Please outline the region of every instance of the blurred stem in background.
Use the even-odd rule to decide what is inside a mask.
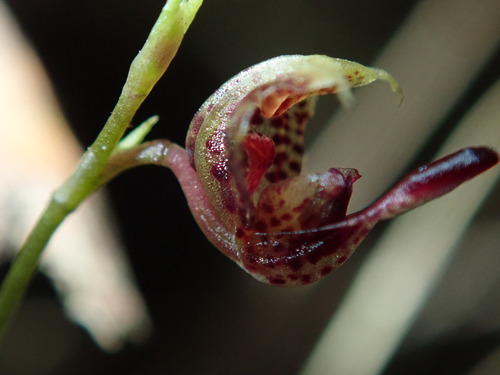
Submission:
[[[17,255],[2,285],[0,292],[0,338],[3,338],[10,321],[21,302],[27,287],[36,270],[41,253],[54,232],[68,214],[77,208],[79,204],[95,191],[99,186],[100,177],[110,156],[133,119],[138,109],[170,64],[176,53],[188,28],[202,3],[202,0],[169,0],[163,8],[142,49],[132,63],[123,90],[111,115],[95,141],[84,154],[75,172],[53,195],[48,205]]]

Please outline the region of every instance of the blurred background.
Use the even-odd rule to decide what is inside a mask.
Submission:
[[[0,373],[17,375],[102,374],[371,374],[500,374],[500,230],[498,172],[480,181],[470,207],[456,215],[452,210],[431,225],[437,232],[419,231],[419,222],[411,222],[402,233],[386,223],[380,224],[345,265],[325,279],[313,285],[295,289],[277,288],[258,283],[213,248],[196,226],[177,182],[171,172],[155,167],[144,167],[125,173],[108,185],[106,195],[117,232],[151,317],[151,336],[140,344],[128,344],[113,354],[101,350],[84,330],[67,319],[48,277],[37,274],[0,354]],[[199,105],[226,80],[250,65],[283,54],[326,54],[384,68],[396,76],[406,94],[402,107],[383,83],[354,92],[359,104],[353,112],[340,112],[335,98],[323,98],[307,138],[312,151],[306,167],[323,171],[332,166],[357,168],[363,176],[354,189],[353,211],[365,206],[410,168],[435,158],[448,140],[459,148],[467,145],[488,144],[500,149],[499,77],[500,3],[492,0],[422,1],[232,0],[206,0],[187,34],[177,57],[135,118],[136,124],[157,113],[161,119],[148,138],[166,138],[183,145],[188,125]],[[160,0],[138,1],[6,0],[7,5],[44,65],[67,121],[82,147],[90,145],[112,110],[125,79],[130,62],[141,47],[164,2]],[[392,260],[400,253],[421,254],[437,243],[439,253],[420,258],[395,261],[381,271],[389,275],[395,268],[431,270],[416,276],[415,287],[391,292],[392,298],[376,297],[388,289],[370,278],[365,304],[355,307],[349,327],[364,343],[351,343],[351,331],[337,328],[356,298],[361,275],[377,257],[379,244],[392,236],[402,238]],[[375,360],[369,356],[384,338],[371,329],[380,319],[396,331]],[[348,364],[318,365],[346,340],[342,358]],[[439,243],[440,227],[457,216],[463,221],[450,228],[448,243]],[[404,271],[390,279],[389,285],[406,286]],[[444,204],[451,209],[469,200],[467,195]],[[3,276],[9,267],[5,262],[0,268]],[[332,330],[333,344],[327,337]]]

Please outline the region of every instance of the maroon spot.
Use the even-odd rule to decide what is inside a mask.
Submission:
[[[276,145],[286,144],[290,144],[291,142],[290,138],[286,135],[275,134],[272,138],[272,139]]]
[[[295,113],[294,116],[296,120],[299,124],[303,124],[304,123],[308,120],[310,116],[309,113],[305,112],[302,113],[298,112],[299,113]]]
[[[311,275],[302,275],[301,277],[301,281],[304,283],[310,283],[312,278],[311,279]]]
[[[337,259],[337,264],[340,265],[344,263],[348,258],[347,256],[342,256]]]
[[[288,274],[287,277],[291,280],[298,280],[298,275],[294,274]]]
[[[281,144],[282,140],[282,136],[279,134],[274,134],[272,138],[273,142],[277,145]]]
[[[267,226],[265,222],[261,221],[257,221],[254,225],[254,229],[258,232],[266,232]]]
[[[278,176],[278,180],[283,180],[287,178],[288,178],[288,176],[286,172],[282,170],[280,170],[276,171],[276,172]]]
[[[286,123],[286,119],[284,117],[280,116],[280,117],[273,118],[271,121],[271,125],[274,127],[279,128],[284,127]]]
[[[263,203],[260,205],[260,209],[265,212],[268,213],[272,213],[274,211],[273,206],[268,203]]]
[[[333,269],[333,267],[329,266],[325,266],[320,272],[322,277],[323,276],[324,276],[330,273]]]
[[[303,146],[299,144],[295,144],[293,147],[293,150],[298,154],[302,155],[304,152],[304,148]]]
[[[279,181],[279,176],[274,172],[270,172],[266,174],[266,176],[267,180],[271,183],[274,183]]]
[[[234,195],[232,190],[230,189],[225,188],[221,189],[221,196],[224,207],[227,211],[231,213],[235,213],[236,211],[236,204]]]
[[[360,74],[359,73],[359,71],[357,70],[353,73],[356,75]]]
[[[274,183],[278,182],[287,178],[288,176],[286,172],[282,170],[276,170],[267,174],[266,173],[266,177],[269,182]]]
[[[269,283],[277,285],[281,285],[285,284],[285,280],[281,278],[275,277],[268,279]]]
[[[280,225],[281,223],[281,221],[277,218],[273,216],[270,220],[270,222],[269,220],[271,226],[276,227]]]
[[[301,168],[300,164],[298,162],[294,161],[293,161],[289,163],[289,167],[292,171],[296,172],[300,172]]]
[[[292,219],[292,216],[288,213],[286,213],[281,216],[281,220],[286,221],[288,221]]]
[[[218,181],[222,183],[222,182],[230,180],[229,179],[229,173],[227,169],[227,165],[224,163],[217,163],[213,165],[212,166],[210,172],[213,177]]]
[[[260,109],[256,109],[253,114],[251,118],[250,123],[253,125],[259,125],[263,123],[264,122],[264,118],[261,113]]]
[[[301,257],[295,256],[297,257],[291,257],[291,258],[286,260],[286,264],[294,271],[298,271],[303,267],[304,263],[304,259]]]
[[[280,152],[276,154],[275,160],[275,164],[281,163],[287,160],[288,158],[288,154],[285,152]]]
[[[278,205],[279,207],[283,207],[285,205],[286,201],[284,199],[280,199],[280,202],[279,200]]]
[[[245,233],[243,229],[241,228],[237,228],[237,229],[235,234],[236,238],[241,238],[243,237]]]
[[[315,264],[321,260],[332,256],[335,254],[343,254],[357,244],[351,240],[361,232],[365,235],[371,230],[367,228],[362,228],[358,225],[354,226],[349,226],[336,229],[332,234],[326,237],[318,232],[313,234],[305,246],[312,250],[307,253],[307,260],[313,264]],[[338,256],[336,263],[340,265],[348,259],[349,255]]]

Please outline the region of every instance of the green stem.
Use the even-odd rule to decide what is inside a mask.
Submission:
[[[41,253],[56,229],[69,213],[76,209],[81,202],[99,187],[102,178],[100,178],[110,156],[130,124],[139,107],[168,67],[179,47],[184,35],[201,5],[202,0],[169,0],[163,8],[144,46],[132,63],[123,90],[111,115],[95,141],[84,154],[76,170],[60,188],[56,190],[42,215],[16,256],[0,288],[0,340],[4,337],[11,318],[19,306],[36,269]]]

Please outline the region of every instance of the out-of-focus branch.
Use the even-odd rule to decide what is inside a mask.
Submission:
[[[495,168],[451,193],[394,221],[387,232],[373,250],[366,264],[361,269],[350,291],[324,332],[311,358],[304,374],[324,374],[326,368],[333,373],[377,374],[381,370],[402,339],[448,263],[461,236],[500,176],[500,168]],[[452,152],[466,143],[479,144],[488,143],[500,147],[500,134],[498,130],[500,81],[490,90],[467,116],[440,151],[438,156]],[[359,354],[363,352],[363,360],[359,361]]]
[[[359,182],[355,192],[353,210],[357,209],[376,197],[386,186],[404,168],[472,81],[498,45],[500,28],[497,18],[499,3],[493,0],[481,2],[481,6],[469,0],[449,1],[422,1],[415,10],[378,61],[373,64],[389,70],[400,82],[405,92],[405,102],[399,109],[390,98],[368,92],[357,95],[360,103],[354,114],[341,113],[314,145],[310,164],[321,170],[331,165],[354,166],[359,169],[365,181]],[[381,371],[404,336],[445,267],[461,235],[497,179],[500,171],[496,168],[452,193],[395,221],[360,271],[352,288],[322,335],[304,369],[303,375],[338,373],[375,374]],[[438,154],[446,154],[468,145],[486,144],[498,148],[500,144],[498,128],[500,87],[497,83],[467,116]]]

